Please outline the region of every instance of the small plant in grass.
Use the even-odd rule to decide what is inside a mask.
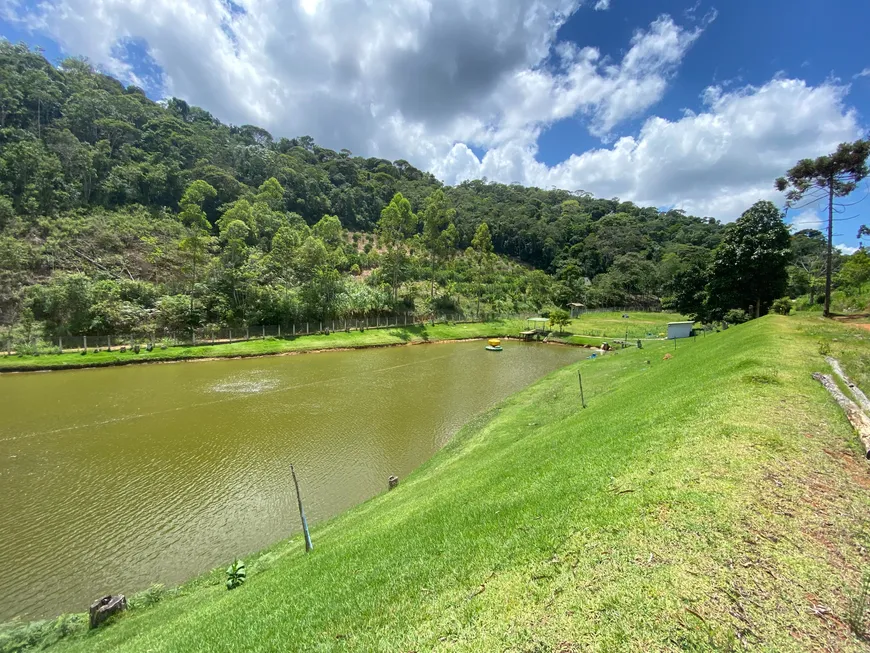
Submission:
[[[244,562],[240,559],[238,559],[228,567],[226,571],[226,586],[228,590],[234,589],[245,583],[246,579],[246,570]]]
[[[858,593],[850,599],[846,616],[846,620],[850,627],[857,636],[861,638],[867,638],[868,614],[870,611],[870,573],[864,572]]]
[[[129,601],[131,609],[135,609],[149,607],[158,603],[166,596],[167,592],[163,584],[152,584],[149,588],[132,596]]]
[[[829,355],[831,352],[831,347],[830,342],[823,340],[819,341],[819,351],[820,355],[825,356]]]

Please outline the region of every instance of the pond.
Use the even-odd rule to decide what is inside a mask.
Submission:
[[[3,554],[3,591],[0,595],[0,620],[45,618],[67,611],[84,611],[92,600],[106,593],[133,593],[155,582],[173,585],[298,532],[299,523],[289,466],[295,464],[309,522],[318,523],[385,490],[391,473],[403,477],[429,458],[469,419],[555,369],[580,359],[584,353],[573,348],[509,342],[502,353],[485,352],[481,341],[287,356],[0,376],[0,550]]]

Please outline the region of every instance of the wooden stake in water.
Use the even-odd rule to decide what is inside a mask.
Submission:
[[[295,472],[294,466],[291,463],[291,472],[294,482],[298,505],[301,520],[305,541],[305,546],[306,552],[310,552],[313,548],[313,546],[304,512],[297,478]]]
[[[582,376],[580,371],[578,369],[578,378],[581,397],[581,404],[584,409],[586,408],[585,400],[584,395],[582,383]]]

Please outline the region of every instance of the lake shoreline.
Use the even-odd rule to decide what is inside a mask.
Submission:
[[[0,360],[0,375],[69,370],[76,370],[137,365],[200,362],[212,362],[220,360],[234,360],[347,351],[353,350],[477,341],[483,341],[494,336],[506,341],[523,342],[520,337],[490,334],[465,337],[461,336],[432,339],[419,339],[353,344],[341,344],[332,346],[248,353],[229,352],[225,355],[169,355],[165,357],[141,358],[132,357],[128,359],[115,358],[101,361],[86,361],[82,362],[26,365],[4,364]],[[586,344],[561,341],[548,341],[536,340],[540,344],[585,348],[600,352],[600,348]],[[345,332],[340,332],[324,337],[343,336]],[[472,323],[473,326],[482,326],[493,323]],[[246,344],[253,341],[243,341],[235,344]],[[298,335],[297,339],[311,337]],[[204,347],[215,346],[206,344],[200,346]],[[288,340],[284,342],[295,342]]]

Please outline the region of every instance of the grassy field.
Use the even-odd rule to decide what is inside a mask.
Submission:
[[[629,339],[640,339],[666,337],[668,322],[687,320],[684,316],[674,313],[656,313],[634,312],[625,313],[617,312],[607,312],[605,313],[586,313],[574,319],[568,329],[572,333],[580,335],[613,338],[624,338],[627,331]],[[622,316],[628,314],[628,319]]]
[[[554,373],[466,426],[449,445],[398,487],[312,530],[316,550],[305,556],[299,536],[248,560],[251,576],[243,588],[226,592],[221,571],[205,576],[152,607],[131,612],[97,633],[72,635],[52,650],[153,652],[222,651],[507,651],[526,652],[710,650],[867,650],[847,625],[870,543],[870,473],[847,422],[810,372],[826,369],[819,352],[816,319],[770,316],[695,341],[657,342],[584,361]],[[579,407],[577,372],[582,372],[588,408]],[[822,324],[840,335],[851,327]]]
[[[223,344],[156,348],[149,352],[142,348],[138,354],[129,350],[123,353],[118,350],[82,353],[78,351],[36,356],[0,356],[0,372],[111,366],[150,362],[191,360],[200,358],[241,357],[271,355],[339,348],[355,348],[471,338],[518,336],[527,326],[523,320],[499,320],[490,322],[449,324],[371,329],[364,331],[334,332],[330,335],[309,335],[283,339],[273,338],[259,339]],[[571,344],[600,345],[603,337],[623,337],[629,324],[638,338],[666,329],[666,322],[681,318],[677,315],[661,313],[630,313],[628,319],[622,318],[622,313],[591,313],[574,320],[565,333],[595,336]]]

